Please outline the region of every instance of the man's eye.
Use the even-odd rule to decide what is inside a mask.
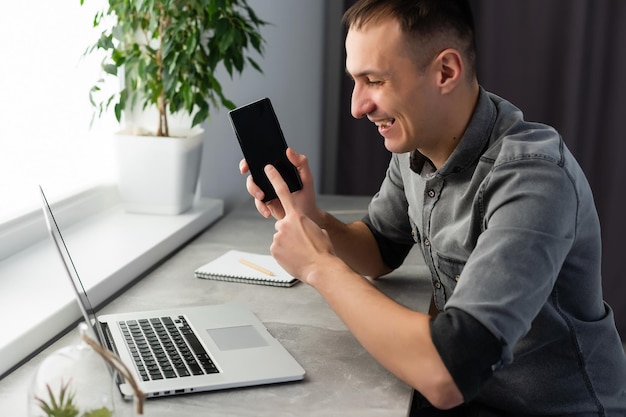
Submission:
[[[368,79],[367,82],[368,85],[370,85],[374,86],[382,84],[382,81],[378,80]]]

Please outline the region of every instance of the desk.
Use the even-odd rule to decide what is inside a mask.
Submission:
[[[314,289],[302,283],[290,288],[272,287],[196,279],[192,272],[199,266],[232,248],[268,254],[275,222],[261,218],[251,201],[236,208],[99,311],[103,313],[157,309],[166,306],[186,306],[236,301],[246,304],[305,369],[307,373],[303,381],[147,400],[145,414],[150,417],[173,416],[181,417],[207,415],[225,417],[265,416],[278,417],[283,416],[402,417],[407,416],[412,390],[383,368],[365,351]],[[427,312],[430,296],[430,287],[427,270],[418,254],[413,252],[403,267],[375,283],[382,291],[405,305],[423,312]],[[77,332],[73,330],[0,382],[0,411],[3,416],[26,416],[26,396],[31,376],[43,358],[59,348],[79,342]],[[362,197],[321,196],[318,201],[320,206],[345,222],[361,218],[369,199]],[[116,397],[116,409],[119,415],[130,415],[131,405]]]

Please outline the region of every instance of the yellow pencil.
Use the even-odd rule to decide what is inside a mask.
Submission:
[[[247,266],[265,274],[270,276],[274,276],[274,273],[271,271],[253,263],[244,259],[240,259],[239,262]]]

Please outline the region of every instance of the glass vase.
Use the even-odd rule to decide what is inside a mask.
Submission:
[[[113,395],[119,395],[115,390],[113,375],[102,356],[84,341],[83,335],[87,335],[88,327],[82,322],[78,329],[81,334],[81,342],[76,345],[68,346],[54,352],[44,359],[36,371],[32,379],[28,395],[28,412],[30,417],[47,417],[51,416],[76,417],[110,417],[115,415]]]

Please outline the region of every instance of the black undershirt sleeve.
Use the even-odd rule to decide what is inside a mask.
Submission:
[[[462,394],[466,403],[470,401],[477,396],[484,382],[491,377],[493,370],[500,363],[502,347],[498,339],[484,326],[470,315],[459,309],[449,308],[439,314],[436,318],[431,321],[431,336],[434,344],[444,363]]]
[[[365,225],[370,229],[376,241],[383,261],[388,268],[395,269],[400,267],[411,249],[413,245],[399,243],[389,239],[373,227],[367,215],[362,220]]]

